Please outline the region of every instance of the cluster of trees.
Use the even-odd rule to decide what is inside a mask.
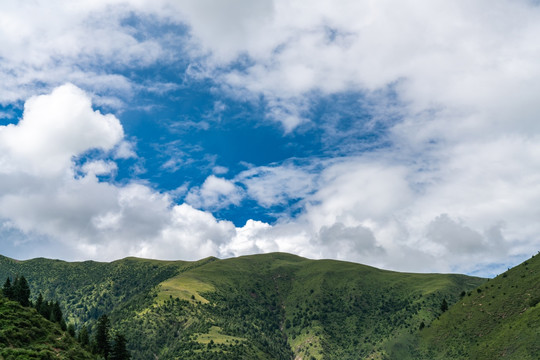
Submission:
[[[2,294],[10,300],[19,302],[23,306],[27,307],[30,306],[30,289],[27,281],[23,275],[19,279],[18,275],[12,283],[9,277],[6,280],[2,289]]]
[[[46,301],[40,292],[34,304],[30,299],[31,292],[28,282],[24,276],[17,276],[13,282],[9,276],[6,280],[2,288],[2,293],[7,299],[18,302],[25,307],[34,307],[38,313],[52,322],[58,323],[65,332],[67,330],[70,335],[78,340],[83,346],[91,349],[93,353],[101,356],[106,360],[128,360],[132,358],[126,347],[127,342],[123,334],[118,333],[111,337],[110,330],[110,321],[107,315],[102,315],[98,320],[95,335],[91,342],[88,330],[86,326],[82,326],[77,335],[73,323],[67,327],[58,301]]]
[[[48,301],[44,300],[42,295],[40,292],[34,306],[37,311],[45,318],[53,322],[60,324],[61,328],[65,331],[67,328],[59,302]]]
[[[103,314],[98,320],[94,342],[92,346],[93,352],[102,356],[107,360],[128,360],[132,357],[126,347],[127,342],[123,334],[117,333],[111,336],[110,331],[110,321],[107,315]]]
[[[2,293],[7,299],[18,302],[25,307],[33,307],[45,318],[53,322],[60,324],[62,330],[66,330],[66,324],[58,301],[55,302],[51,301],[45,301],[41,293],[39,295],[34,305],[30,299],[30,295],[31,293],[28,282],[24,276],[16,276],[14,281],[12,282],[10,277],[7,278],[2,288]]]

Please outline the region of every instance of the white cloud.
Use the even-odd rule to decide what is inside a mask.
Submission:
[[[540,245],[537,235],[540,231],[537,221],[540,192],[536,163],[538,148],[536,138],[526,144],[519,138],[509,138],[497,142],[457,147],[427,168],[424,163],[396,164],[390,149],[379,154],[345,158],[322,164],[322,172],[318,174],[316,190],[303,198],[303,212],[293,220],[285,216],[273,225],[250,221],[237,231],[236,237],[222,248],[223,254],[238,255],[256,251],[291,251],[304,256],[317,258],[326,257],[355,261],[391,269],[411,271],[449,271],[491,273],[484,269],[494,263],[503,264],[517,257],[535,253]],[[293,173],[289,164],[272,169],[277,173]],[[251,186],[263,186],[268,179],[253,177]],[[298,173],[305,171],[299,166]],[[266,198],[260,197],[263,205]]]
[[[0,71],[0,103],[21,101],[41,91],[47,91],[68,81],[100,93],[101,103],[118,106],[118,98],[129,95],[138,86],[133,84],[124,76],[109,70],[111,64],[117,68],[146,66],[160,59],[165,60],[171,55],[161,40],[148,33],[143,36],[138,36],[136,27],[129,25],[129,18],[136,16],[143,21],[155,16],[163,21],[174,21],[167,13],[173,14],[177,11],[168,11],[167,1],[111,0],[87,1],[78,1],[76,7],[70,1],[60,0],[43,1],[39,0],[14,3],[4,2],[0,3],[0,56],[2,60]]]
[[[190,190],[186,197],[186,202],[191,205],[197,208],[201,208],[213,210],[217,209],[226,208],[232,204],[239,205],[243,198],[243,193],[242,189],[229,180],[210,175],[204,182],[201,187],[196,187]]]
[[[311,239],[316,239],[322,227],[331,228],[341,223],[346,228],[362,227],[372,232],[376,245],[385,249],[385,255],[368,259],[359,255],[356,259],[383,263],[388,267],[416,269],[425,268],[472,271],[471,259],[464,255],[464,248],[481,252],[478,263],[502,262],[510,256],[535,252],[538,246],[537,206],[540,194],[537,163],[540,103],[536,100],[540,85],[539,47],[535,40],[540,33],[540,7],[528,1],[476,2],[383,2],[317,1],[311,2],[275,0],[270,8],[257,8],[251,23],[245,13],[229,15],[230,23],[205,21],[206,13],[185,8],[192,25],[192,33],[212,55],[199,73],[210,74],[234,94],[247,98],[261,94],[268,102],[270,116],[290,132],[304,122],[313,96],[359,92],[370,97],[394,92],[402,119],[390,129],[388,149],[325,164],[312,191],[301,167],[277,166],[262,176],[246,176],[247,193],[266,207],[295,198],[284,184],[299,184],[297,190],[304,196],[305,212],[297,219],[282,219],[273,228],[249,236],[273,239],[269,248],[300,248],[302,253],[317,253]],[[230,71],[227,64],[238,58],[249,58],[244,69]],[[296,225],[288,243],[276,240],[284,237],[270,235],[274,231],[282,233]],[[374,114],[384,116],[385,110],[375,103]],[[278,173],[291,173],[290,181],[281,181]],[[245,236],[241,248],[248,248]],[[305,237],[293,236],[304,231]]]
[[[50,94],[31,98],[26,102],[24,115],[17,124],[0,126],[0,216],[5,242],[15,239],[13,243],[3,243],[4,247],[20,248],[40,248],[51,257],[58,252],[72,258],[114,259],[129,254],[143,256],[158,256],[164,258],[196,258],[216,254],[219,245],[233,237],[235,230],[232,222],[218,221],[211,215],[186,205],[175,205],[168,194],[160,193],[143,184],[131,183],[122,186],[99,181],[97,175],[108,175],[116,171],[117,165],[112,160],[89,159],[78,168],[73,159],[90,149],[100,149],[105,157],[114,157],[123,142],[123,128],[113,115],[104,115],[92,109],[89,95],[72,85],[66,85],[56,89]],[[223,195],[229,183],[222,179],[208,179],[202,190],[203,196]]]
[[[7,174],[23,172],[38,176],[55,176],[69,168],[73,156],[77,155],[91,149],[110,150],[123,136],[123,130],[119,121],[113,115],[104,115],[91,109],[89,98],[79,89],[72,85],[68,84],[55,89],[51,94],[34,97],[26,101],[23,117],[17,125],[12,124],[0,127],[0,172]]]
[[[222,12],[211,11],[216,2],[184,2],[181,9],[191,27],[191,33],[199,44],[211,54],[204,64],[219,71],[205,71],[236,92],[264,95],[269,102],[270,114],[289,131],[303,122],[306,102],[312,92],[328,94],[352,91],[373,92],[394,84],[400,98],[414,117],[404,124],[415,127],[416,137],[424,140],[428,137],[454,134],[461,137],[464,130],[470,135],[512,129],[538,129],[534,115],[539,109],[534,94],[538,93],[540,71],[537,61],[540,51],[534,40],[540,31],[540,8],[527,1],[501,1],[495,6],[489,1],[467,2],[431,1],[427,4],[410,1],[353,2],[320,0],[312,2],[276,0],[254,4],[248,1],[236,1]],[[415,115],[426,110],[439,110],[438,120],[418,123]],[[229,71],[227,65],[243,56],[249,58],[247,69]],[[448,132],[447,122],[451,120],[454,125]]]
[[[109,175],[115,172],[118,168],[115,162],[110,161],[96,160],[98,161],[93,161],[85,163],[82,167],[83,173],[87,175],[91,174],[94,175]]]
[[[315,189],[315,175],[307,169],[303,169],[290,165],[272,167],[268,166],[257,167],[244,171],[237,176],[236,180],[246,186],[248,195],[264,207],[270,207],[276,205],[285,205],[292,199],[302,199]]]
[[[114,157],[117,159],[123,159],[136,158],[137,156],[134,149],[134,144],[130,142],[126,141],[121,141],[116,147]]]
[[[529,254],[539,249],[539,138],[540,44],[540,8],[529,1],[404,1],[400,2],[302,1],[181,1],[111,0],[70,2],[59,1],[3,2],[0,6],[0,104],[8,104],[27,99],[24,116],[16,125],[0,126],[0,216],[9,229],[41,236],[70,245],[75,253],[114,257],[126,253],[184,258],[215,254],[239,254],[254,251],[289,251],[312,257],[339,257],[397,269],[466,271],[516,255]],[[93,110],[90,102],[121,108],[123,98],[142,86],[157,92],[177,87],[166,83],[136,85],[113,69],[137,68],[177,58],[178,48],[168,45],[181,43],[192,62],[185,74],[198,79],[211,77],[220,88],[242,99],[266,99],[268,115],[290,133],[309,120],[313,97],[358,92],[374,103],[371,112],[384,119],[388,103],[377,98],[392,95],[401,118],[389,131],[387,149],[322,162],[319,167],[286,164],[254,168],[228,180],[217,176],[226,172],[220,168],[186,196],[190,205],[176,205],[169,196],[137,183],[123,187],[98,181],[98,175],[115,173],[113,160],[93,160],[76,169],[72,158],[91,149],[99,149],[113,158],[135,157],[134,149],[123,137],[123,129],[116,118]],[[193,207],[216,209],[239,204],[246,195],[265,207],[285,204],[292,199],[299,199],[304,211],[294,220],[285,216],[272,225],[251,221],[239,229]],[[189,27],[189,40],[177,38],[172,34],[140,37],[130,15],[140,21],[176,23],[185,22]],[[182,153],[175,153],[163,167],[176,170],[186,161]],[[71,84],[57,88],[48,95],[34,96],[68,81],[90,90],[91,96]],[[213,115],[220,116],[225,107],[218,101]],[[479,264],[471,265],[469,253],[478,254]],[[326,137],[337,137],[326,122]],[[83,172],[82,177],[74,177],[75,169]],[[196,126],[209,127],[207,121]]]
[[[229,169],[227,167],[219,166],[215,166],[212,168],[212,172],[215,174],[219,175],[223,175],[229,172]]]

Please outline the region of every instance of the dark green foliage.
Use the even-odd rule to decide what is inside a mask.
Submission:
[[[30,289],[27,281],[25,277],[21,276],[20,278],[16,278],[13,285],[14,300],[18,301],[21,305],[26,307],[30,306]]]
[[[85,325],[83,325],[80,330],[77,336],[77,338],[79,342],[82,346],[88,346],[89,344],[89,336],[87,328]]]
[[[69,335],[75,338],[76,332],[74,324],[70,323],[71,324],[67,325],[67,330],[66,330]]]
[[[12,284],[9,276],[6,280],[2,289],[2,294],[10,300],[19,302],[23,306],[27,307],[30,306],[30,289],[27,281],[24,276],[19,277],[17,276]]]
[[[0,359],[10,360],[41,359],[86,360],[96,359],[95,357],[81,348],[76,341],[61,330],[59,326],[48,321],[38,314],[34,309],[22,306],[17,302],[12,301],[0,296]]]
[[[446,299],[443,299],[442,304],[441,302],[441,306],[440,308],[443,313],[447,311],[448,309],[448,302],[447,304]]]
[[[95,338],[95,352],[103,356],[107,359],[111,349],[109,338],[110,325],[110,321],[107,315],[104,314],[98,319]]]
[[[11,282],[11,280],[8,276],[3,286],[2,291],[3,296],[7,298],[7,299],[14,300],[14,294]]]
[[[37,299],[35,303],[35,308],[41,315],[42,311],[43,303],[44,300],[42,295],[41,292],[40,292]]]
[[[116,334],[113,340],[113,345],[110,353],[109,360],[127,360],[131,359],[131,358],[130,354],[126,348],[126,341],[125,337],[121,334]]]
[[[0,277],[24,272],[35,294],[42,290],[44,297],[58,299],[68,320],[80,329],[78,337],[81,343],[83,331],[97,335],[97,318],[107,313],[112,325],[111,333],[123,333],[134,360],[161,359],[205,360],[268,359],[334,359],[383,358],[389,354],[403,354],[416,346],[413,335],[423,323],[428,327],[438,315],[443,298],[450,304],[458,301],[460,292],[472,290],[485,280],[460,275],[404,274],[380,270],[357,264],[326,260],[314,261],[287,254],[278,253],[223,260],[210,258],[195,262],[164,262],[130,258],[107,264],[94,262],[72,263],[42,259],[17,262],[0,256]],[[178,290],[163,290],[161,283],[178,278]],[[181,289],[184,284],[199,284],[206,290]],[[181,283],[184,275],[189,281]]]

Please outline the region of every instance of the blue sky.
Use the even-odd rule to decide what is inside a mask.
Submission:
[[[540,144],[539,58],[540,8],[530,1],[476,2],[379,2],[317,1],[106,0],[71,2],[56,0],[0,4],[0,253],[20,259],[42,256],[72,260],[111,260],[127,256],[191,260],[209,256],[227,257],[281,250],[312,258],[334,258],[402,271],[459,272],[492,276],[534,254],[540,249]]]

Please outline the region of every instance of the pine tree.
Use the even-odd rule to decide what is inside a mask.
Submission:
[[[13,300],[13,287],[11,283],[11,281],[9,277],[8,276],[3,286],[2,291],[3,295],[8,299]]]
[[[101,355],[107,360],[111,349],[109,341],[109,336],[110,322],[108,316],[104,313],[98,320],[95,338],[96,352]]]
[[[441,306],[441,310],[443,313],[448,310],[448,305],[445,299],[443,299]]]
[[[52,308],[50,318],[51,321],[55,322],[60,324],[61,323],[63,319],[63,315],[58,301],[56,301],[53,305],[52,303]]]
[[[114,339],[114,343],[112,347],[110,355],[108,359],[111,360],[128,360],[132,357],[126,348],[126,341],[125,337],[121,334],[116,334]]]
[[[88,332],[87,327],[83,325],[80,330],[78,334],[78,340],[81,345],[85,346],[89,345],[89,336]]]
[[[26,307],[30,306],[30,289],[27,281],[24,276],[19,277],[21,278],[16,278],[15,282],[13,287],[15,300],[17,300],[21,305]]]
[[[39,313],[45,318],[51,320],[52,303],[48,301],[44,301],[42,304],[40,309],[38,309]]]
[[[73,323],[69,323],[71,324],[67,325],[67,330],[68,334],[74,338],[75,338],[76,333],[75,332],[75,325]]]
[[[35,308],[40,314],[42,313],[43,301],[43,297],[41,293],[41,291],[38,295],[38,297],[35,304]]]

